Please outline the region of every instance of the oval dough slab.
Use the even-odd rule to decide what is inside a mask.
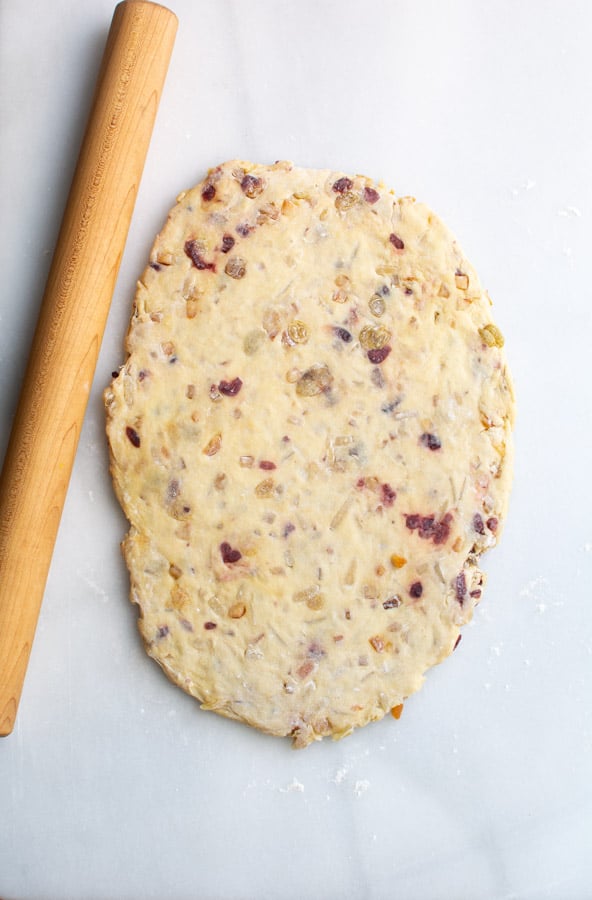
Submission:
[[[426,671],[451,653],[483,590],[478,556],[498,541],[506,511],[511,478],[511,431],[515,405],[499,332],[491,319],[490,301],[450,232],[427,207],[360,176],[302,169],[283,162],[269,166],[233,161],[212,169],[201,184],[180,196],[156,242],[137,289],[123,367],[105,394],[114,486],[131,527],[123,546],[145,647],[170,678],[207,708],[275,735],[291,735],[297,747],[331,734],[335,738],[395,710],[421,685]]]

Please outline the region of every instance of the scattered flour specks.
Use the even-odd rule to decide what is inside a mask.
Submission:
[[[547,578],[541,575],[533,579],[520,590],[519,595],[524,600],[531,601],[535,610],[541,615],[551,610],[563,607],[566,601],[563,587],[558,587]]]
[[[580,209],[571,205],[569,205],[559,210],[558,211],[558,215],[562,217],[581,217],[582,213]]]
[[[279,792],[285,793],[304,792],[304,785],[300,782],[294,777],[290,784],[283,788],[279,788]]]
[[[527,599],[532,599],[539,600],[549,595],[550,585],[548,579],[543,576],[538,576],[530,581],[527,585],[520,590],[520,596]]]
[[[370,755],[370,751],[367,746],[363,751],[350,759],[344,762],[342,766],[338,769],[330,779],[336,785],[341,784],[348,776],[355,764],[362,759],[366,758]]]
[[[514,187],[510,190],[513,196],[518,196],[521,191],[530,191],[536,186],[536,182],[529,178],[523,183],[518,187]]]
[[[106,591],[96,582],[92,576],[88,576],[78,569],[77,576],[104,602],[109,602],[110,598]]]
[[[359,780],[355,782],[354,792],[358,797],[363,795],[368,789],[371,783],[367,780]]]
[[[349,771],[351,767],[346,765],[344,766],[336,772],[332,780],[336,784],[342,783],[347,776]]]

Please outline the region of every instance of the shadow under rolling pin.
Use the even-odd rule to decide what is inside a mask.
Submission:
[[[105,325],[177,29],[177,19],[169,9],[145,0],[123,0],[115,9],[97,81],[94,98],[53,257],[0,480],[0,736],[12,733],[57,533]]]

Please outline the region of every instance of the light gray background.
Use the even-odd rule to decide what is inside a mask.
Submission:
[[[591,352],[592,128],[590,119],[592,7],[588,2],[499,0],[320,2],[170,0],[180,19],[179,33],[107,327],[14,734],[0,742],[0,895],[7,900],[42,898],[335,898],[453,900],[585,900],[592,896],[592,726]],[[118,366],[136,278],[176,193],[200,180],[207,167],[234,156],[367,173],[429,203],[454,230],[494,300],[496,320],[505,334],[519,403],[515,488],[504,540],[486,561],[490,585],[455,657],[430,673],[425,688],[408,702],[399,723],[389,718],[336,744],[326,742],[302,752],[206,712],[169,683],[141,648],[118,545],[127,527],[110,490],[100,394]],[[112,0],[2,0],[0,7],[1,162],[0,171],[0,453],[4,451],[31,335],[112,11]]]

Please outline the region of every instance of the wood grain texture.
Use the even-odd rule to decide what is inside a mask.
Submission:
[[[50,563],[104,329],[177,27],[176,17],[167,8],[142,0],[124,0],[115,10],[97,82],[95,94],[49,274],[0,481],[0,735],[8,735],[13,728]]]

